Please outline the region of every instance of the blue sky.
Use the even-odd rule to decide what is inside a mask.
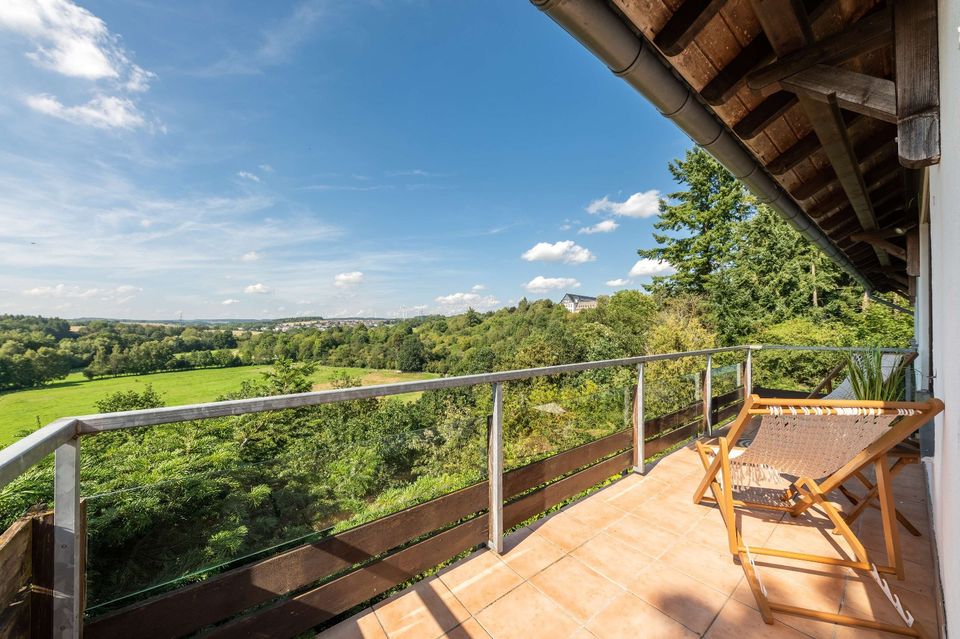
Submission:
[[[518,0],[301,2],[128,0],[3,0],[0,17],[0,312],[144,318],[187,318],[378,315],[498,308],[525,297],[558,299],[567,291],[592,295],[638,286],[663,265],[638,263],[636,248],[651,246],[657,194],[674,189],[665,165],[691,145],[688,139],[537,9]]]

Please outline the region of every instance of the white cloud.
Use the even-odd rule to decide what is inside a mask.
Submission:
[[[522,254],[522,260],[533,261],[562,262],[572,264],[580,264],[595,260],[595,256],[587,249],[576,244],[571,240],[557,242],[553,244],[542,242],[537,244]]]
[[[479,310],[485,310],[493,308],[500,304],[499,300],[491,295],[483,295],[473,292],[457,292],[450,294],[436,297],[435,300],[442,308],[444,312],[454,312],[466,310],[468,308],[473,308]],[[426,308],[424,307],[414,307],[417,308]]]
[[[244,288],[244,293],[249,294],[267,294],[271,292],[270,288],[265,285],[261,283],[257,283],[249,285]]]
[[[260,171],[262,171],[266,173],[272,173],[274,172],[274,168],[269,164],[261,164],[257,166],[262,170]]]
[[[592,226],[580,228],[577,233],[584,234],[608,233],[617,229],[619,225],[615,220],[604,220]]]
[[[122,302],[128,300],[137,293],[142,291],[142,288],[130,285],[122,285],[112,288],[83,288],[73,285],[69,286],[61,283],[54,286],[38,286],[23,291],[23,295],[31,297],[44,298],[69,298],[90,299],[95,298],[105,301],[117,301]]]
[[[26,39],[34,49],[25,55],[40,67],[68,77],[94,82],[94,97],[85,103],[68,106],[55,96],[44,93],[30,96],[25,100],[28,106],[38,112],[73,123],[102,128],[134,129],[147,123],[132,99],[111,93],[141,93],[147,90],[154,74],[133,63],[117,35],[111,33],[102,19],[69,0],[4,0],[0,5],[0,29],[18,34]]]
[[[549,278],[542,276],[537,276],[523,285],[526,290],[533,293],[543,293],[553,289],[564,289],[577,288],[580,286],[580,282],[573,278]]]
[[[334,284],[336,287],[345,288],[360,284],[364,279],[364,274],[359,271],[353,271],[351,272],[346,272],[335,275],[334,280]]]
[[[128,91],[145,91],[153,75],[132,62],[115,34],[111,34],[103,20],[68,0],[5,0],[0,5],[0,28],[15,32],[29,39],[35,48],[26,55],[38,65],[66,76],[94,80],[111,79]]]
[[[620,287],[628,285],[631,281],[625,278],[619,278],[606,281],[606,285],[610,287]]]
[[[654,188],[648,191],[635,193],[623,202],[612,201],[606,196],[591,202],[586,208],[587,212],[593,214],[607,213],[617,216],[640,218],[652,217],[659,214],[659,206],[660,192]]]
[[[672,274],[676,272],[675,268],[667,261],[644,258],[637,261],[631,269],[629,273],[629,277],[645,277]]]
[[[223,301],[220,303],[223,305],[232,305],[237,304],[241,301],[237,299],[227,299]]]
[[[487,288],[486,285],[477,283],[479,284],[476,284],[471,287],[471,291],[476,292],[484,290]]]
[[[242,179],[252,181],[258,183],[261,181],[259,176],[250,172],[244,171],[239,171],[236,175]]]
[[[54,96],[45,94],[26,97],[26,102],[28,106],[38,112],[70,122],[105,129],[115,128],[132,129],[145,125],[146,121],[133,102],[127,98],[103,95],[97,95],[85,104],[74,106],[67,106]]]
[[[253,262],[259,260],[261,257],[261,255],[255,251],[249,251],[241,256],[241,261],[246,262]]]

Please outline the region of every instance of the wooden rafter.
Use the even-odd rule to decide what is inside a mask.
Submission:
[[[804,160],[821,149],[820,144],[815,132],[811,132],[803,137],[781,154],[766,164],[765,168],[775,175],[781,175],[798,165]],[[845,125],[849,128],[863,116],[848,111],[843,114]]]
[[[894,13],[896,81],[898,130],[897,136],[900,161],[907,168],[919,168],[940,162],[939,85],[937,19],[937,0],[897,0]]]
[[[727,0],[685,0],[675,12],[654,39],[655,44],[666,56],[675,56],[683,52],[686,47],[719,11]]]
[[[850,239],[855,241],[867,243],[882,250],[888,254],[904,261],[907,259],[906,250],[885,238],[883,233],[873,232],[862,232],[851,234]]]
[[[790,191],[792,198],[803,200],[812,197],[824,189],[836,183],[836,174],[832,167],[828,166]],[[855,156],[861,164],[865,163],[881,152],[893,154],[894,150],[891,141],[884,136],[878,135],[870,135],[854,145],[854,152]]]
[[[889,7],[870,14],[838,33],[800,49],[748,74],[747,83],[753,90],[761,90],[799,72],[818,64],[839,64],[859,55],[893,43],[892,13]]]
[[[802,107],[815,131],[859,222],[865,231],[872,231],[878,228],[876,216],[838,104],[837,98],[833,93],[823,96],[824,101],[817,100],[804,91],[798,96]],[[803,7],[794,0],[751,0],[752,7],[776,55],[783,58],[813,42],[812,28]],[[876,246],[877,258],[884,266],[890,262],[887,254]]]
[[[770,96],[757,107],[751,111],[734,126],[734,132],[743,139],[750,139],[758,135],[772,122],[782,115],[790,108],[797,103],[797,96],[784,90]]]
[[[888,122],[897,123],[897,103],[896,88],[893,81],[875,77],[836,67],[818,64],[783,79],[780,83],[783,88],[821,102],[829,102],[834,99],[841,108]]]

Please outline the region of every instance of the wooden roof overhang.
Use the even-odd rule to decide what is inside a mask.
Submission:
[[[936,0],[533,0],[537,5],[602,3],[660,55],[661,59],[715,116],[765,171],[875,289],[913,296],[913,277],[918,275],[917,236],[921,168],[939,162],[939,110]]]

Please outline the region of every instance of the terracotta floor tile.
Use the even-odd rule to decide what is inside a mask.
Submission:
[[[608,501],[631,489],[640,483],[643,479],[642,475],[635,473],[628,473],[625,477],[610,485],[605,487],[597,492],[596,496],[603,501]]]
[[[562,512],[534,523],[529,527],[534,531],[559,547],[565,552],[571,551],[598,533],[599,531],[564,512]]]
[[[607,528],[605,532],[614,536],[626,543],[653,557],[658,557],[669,550],[673,545],[681,539],[677,534],[660,528],[648,520],[644,520],[637,516],[628,514]]]
[[[695,505],[689,502],[689,497],[682,499],[678,497],[677,499],[664,499],[656,498],[645,501],[632,511],[635,515],[648,522],[655,522],[661,528],[677,534],[684,534],[691,529],[705,516],[713,510],[709,508]]]
[[[574,517],[591,527],[599,530],[604,528],[623,517],[624,513],[621,509],[604,501],[597,499],[586,499],[581,502],[575,504],[566,511],[569,515]]]
[[[575,634],[580,625],[556,603],[531,585],[526,582],[492,604],[478,614],[477,619],[493,639],[565,639]]]
[[[707,586],[661,562],[657,561],[646,568],[630,586],[631,591],[645,601],[689,628],[702,635],[727,601],[728,596]]]
[[[596,639],[596,636],[584,627],[581,627],[570,639]]]
[[[375,605],[374,611],[389,639],[424,639],[437,637],[468,619],[470,615],[466,608],[462,605],[439,578],[432,577],[418,583],[396,595]]]
[[[804,639],[808,636],[776,619],[772,625],[767,625],[757,611],[736,601],[731,599],[726,604],[705,635],[704,639],[741,639],[759,637],[766,639]]]
[[[609,503],[625,511],[630,512],[644,502],[654,497],[669,486],[667,483],[653,478],[645,477],[639,484],[635,484],[630,490],[625,491],[609,500]]]
[[[711,550],[681,543],[675,545],[660,557],[661,561],[671,567],[725,594],[731,594],[743,577],[742,569],[729,554],[720,554]]]
[[[492,552],[488,550],[482,550],[460,561],[441,572],[439,577],[469,612],[475,614],[498,598],[522,583],[523,579]]]
[[[462,624],[454,628],[442,635],[441,639],[489,639],[490,635],[485,631],[476,619],[470,618]]]
[[[564,550],[528,528],[524,528],[513,533],[504,540],[504,552],[501,556],[501,560],[523,578],[528,579],[564,556]]]
[[[369,608],[317,635],[317,639],[388,639],[373,610]]]
[[[756,570],[772,601],[834,613],[838,612],[846,581],[844,577],[845,572],[826,567],[808,562],[792,561],[774,557],[765,557],[755,556]],[[757,609],[756,600],[745,578],[738,586],[733,595],[736,600]]]
[[[602,532],[575,550],[571,554],[585,564],[626,589],[642,575],[647,566],[655,559],[612,535]]]
[[[887,623],[899,623],[899,616],[893,605],[870,576],[849,579],[844,590],[844,608],[850,614],[864,617]],[[913,592],[900,587],[894,578],[886,577],[891,590],[899,597],[903,606],[912,613],[914,617],[926,626],[935,626],[937,619],[936,604],[931,596]]]
[[[635,639],[639,637],[656,637],[660,639],[691,639],[697,637],[695,633],[631,593],[623,593],[587,623],[587,629],[600,639]]]
[[[531,583],[560,605],[564,610],[583,623],[602,609],[614,598],[623,592],[621,588],[574,557],[568,556],[555,563],[531,579]]]

